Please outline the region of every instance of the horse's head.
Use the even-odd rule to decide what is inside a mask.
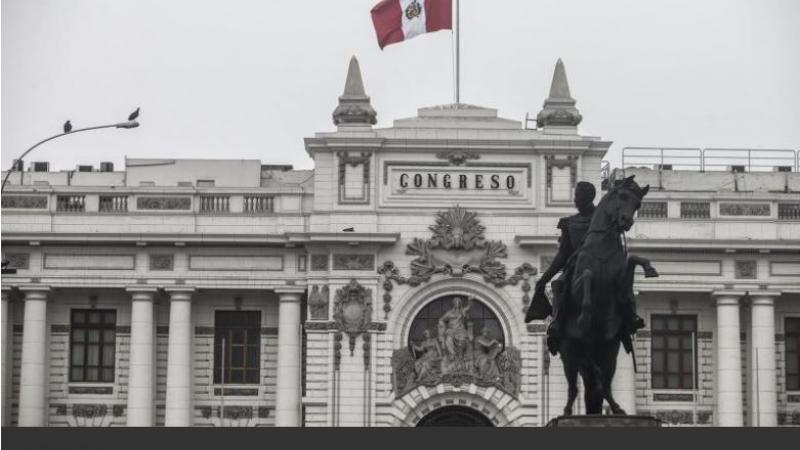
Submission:
[[[634,180],[634,175],[620,180],[616,180],[608,194],[608,203],[605,210],[611,215],[612,222],[617,225],[617,231],[622,232],[630,230],[634,223],[634,216],[641,205],[641,201],[649,191],[649,184],[642,189]]]

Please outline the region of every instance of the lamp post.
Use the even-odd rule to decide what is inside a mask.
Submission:
[[[33,150],[44,143],[63,136],[75,134],[80,132],[110,128],[132,129],[138,127],[139,124],[136,120],[139,114],[139,109],[138,109],[132,113],[127,121],[123,122],[106,125],[88,127],[79,129],[72,130],[70,125],[68,127],[69,121],[65,125],[64,132],[47,138],[36,143],[16,159],[15,162],[7,172],[0,189],[1,194],[4,190],[7,182],[10,176],[14,171],[17,166],[16,161],[22,161],[24,157],[28,155]]]
[[[130,129],[138,127],[140,124],[135,120],[138,118],[140,109],[138,107],[134,112],[130,114],[127,121],[106,125],[95,126],[78,129],[73,130],[69,120],[64,125],[64,132],[51,136],[38,142],[28,149],[18,157],[7,172],[0,187],[0,195],[4,190],[10,176],[17,167],[18,162],[23,160],[29,153],[42,144],[60,137],[86,131],[96,130],[108,128],[113,128]],[[16,269],[8,268],[9,261],[3,257],[2,262],[2,274],[12,274],[16,273]]]

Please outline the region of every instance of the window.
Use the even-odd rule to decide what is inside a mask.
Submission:
[[[694,370],[696,359],[694,348],[696,331],[696,316],[676,315],[653,315],[651,324],[652,332],[652,359],[651,363],[652,385],[653,389],[693,389],[695,381]]]
[[[70,363],[70,372],[69,379],[73,382],[114,382],[115,352],[116,315],[115,310],[79,310],[73,309],[71,314]]]
[[[785,344],[786,366],[786,389],[793,391],[800,390],[800,317],[796,318],[785,318]]]
[[[259,380],[260,358],[260,335],[261,315],[260,311],[216,311],[215,316],[214,359],[214,383],[223,383],[222,374],[224,369],[224,383],[257,384]],[[225,361],[222,365],[223,339],[225,347],[224,355]]]

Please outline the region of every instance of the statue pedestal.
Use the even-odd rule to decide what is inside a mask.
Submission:
[[[546,427],[661,427],[662,423],[660,420],[650,416],[624,415],[574,415],[572,416],[559,416],[549,421]]]

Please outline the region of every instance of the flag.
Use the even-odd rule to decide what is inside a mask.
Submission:
[[[452,29],[452,0],[383,0],[372,9],[371,13],[377,36],[379,45],[381,49],[388,45],[403,41],[424,33],[437,31],[445,29]]]

